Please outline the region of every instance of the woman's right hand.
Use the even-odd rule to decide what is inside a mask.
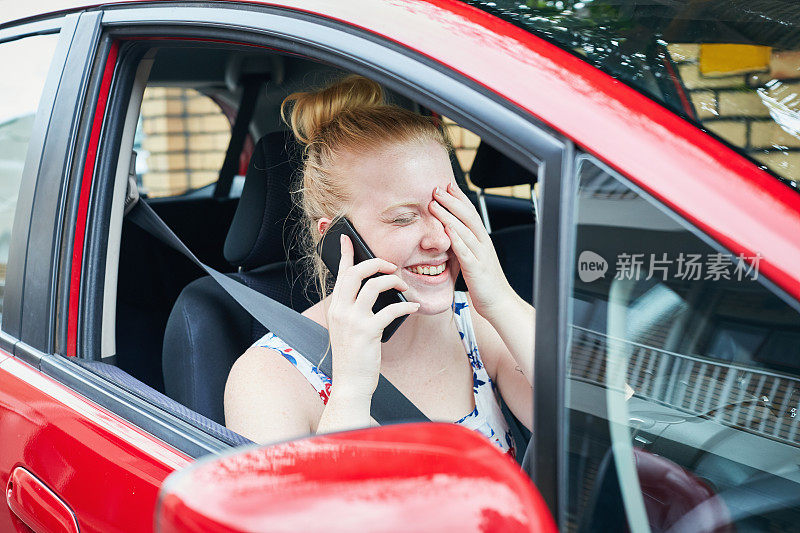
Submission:
[[[383,330],[396,318],[413,313],[419,309],[419,304],[412,302],[394,303],[373,314],[372,309],[380,293],[393,288],[402,292],[408,289],[407,284],[396,275],[397,266],[383,259],[375,258],[353,265],[353,244],[347,236],[341,235],[341,257],[336,281],[327,307],[327,321],[332,351],[333,386],[332,393],[356,397],[371,398],[377,386],[381,363],[381,338]],[[362,287],[363,280],[379,273],[385,274],[367,280]]]

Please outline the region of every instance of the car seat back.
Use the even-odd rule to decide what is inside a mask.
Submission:
[[[300,163],[300,149],[290,133],[276,132],[264,136],[257,144],[247,172],[241,198],[225,243],[225,257],[238,271],[229,275],[250,287],[298,311],[302,311],[319,299],[312,285],[303,274],[298,249],[293,245],[298,229],[299,216],[292,207],[290,190]],[[224,389],[229,371],[236,359],[254,342],[266,333],[266,329],[246,312],[209,276],[195,280],[183,289],[170,314],[163,343],[162,366],[166,392],[168,396],[216,422],[224,424]]]

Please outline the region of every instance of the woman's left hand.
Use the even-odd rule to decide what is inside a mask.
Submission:
[[[492,242],[476,209],[464,193],[453,184],[448,184],[446,191],[438,187],[433,192],[433,200],[429,206],[430,211],[444,226],[445,230],[451,241],[451,246],[459,261],[462,273],[469,290],[471,300],[476,311],[491,322],[504,307],[504,302],[509,298],[514,298],[515,294],[504,274]]]

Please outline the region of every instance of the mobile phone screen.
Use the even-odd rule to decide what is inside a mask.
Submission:
[[[317,250],[326,266],[335,278],[338,274],[338,268],[341,257],[341,235],[347,235],[353,244],[354,254],[354,264],[376,257],[347,218],[340,218],[333,223],[324,234],[318,246]],[[371,310],[376,313],[388,305],[399,302],[407,302],[406,298],[397,289],[390,289],[379,294],[375,304]],[[384,329],[381,341],[386,342],[409,315],[404,315],[394,320]]]

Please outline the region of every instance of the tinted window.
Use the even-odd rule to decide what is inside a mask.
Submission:
[[[2,315],[2,305],[12,227],[28,144],[41,93],[57,41],[57,35],[34,36],[0,44],[0,64],[4,73],[0,78],[0,318]]]
[[[579,185],[575,194],[576,220],[567,389],[568,463],[568,517],[571,531],[591,523],[610,530],[641,530],[646,522],[654,532],[673,528],[680,531],[782,531],[796,528],[800,520],[800,471],[796,465],[800,446],[800,319],[796,302],[783,300],[767,286],[758,272],[759,254],[737,256],[708,243],[681,222],[590,158],[578,159]]]
[[[745,1],[731,0],[640,2],[632,0],[532,0],[525,2],[514,0],[470,0],[471,4],[504,18],[572,52],[613,76],[698,124],[732,145],[761,165],[796,185],[800,180],[800,79],[800,8],[797,3],[778,0]]]

